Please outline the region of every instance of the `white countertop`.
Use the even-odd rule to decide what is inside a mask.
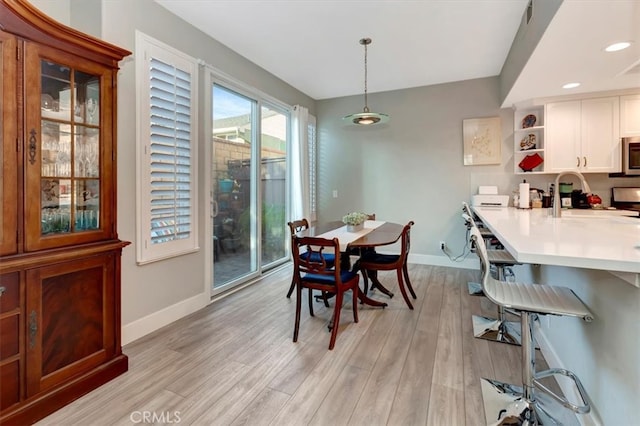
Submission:
[[[517,260],[523,263],[565,266],[640,274],[640,218],[626,217],[639,213],[619,210],[563,210],[561,218],[553,218],[549,209],[533,209],[523,210],[510,207],[473,207],[474,212],[494,234]]]

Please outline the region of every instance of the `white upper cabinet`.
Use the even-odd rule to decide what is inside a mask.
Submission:
[[[640,94],[620,96],[620,137],[636,136],[640,136]]]
[[[621,171],[620,118],[619,97],[607,97],[591,99],[548,103],[545,107],[546,130],[546,166],[545,171],[555,173],[567,170],[575,170],[583,172],[602,173],[612,173]]]
[[[582,162],[580,170],[591,172],[621,172],[621,144],[619,132],[619,97],[610,97],[586,100],[582,101],[581,125],[582,141]]]
[[[550,103],[545,106],[546,126],[546,139],[547,143],[546,152],[546,172],[558,172],[566,170],[578,169],[580,165],[579,161],[580,151],[580,123],[581,101],[566,101],[564,102]]]

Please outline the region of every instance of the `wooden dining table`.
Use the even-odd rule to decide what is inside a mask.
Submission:
[[[300,237],[317,237],[330,239],[334,238],[338,238],[340,243],[341,257],[341,268],[351,269],[350,252],[357,252],[367,249],[394,244],[401,238],[404,227],[403,225],[391,222],[369,220],[365,222],[363,230],[354,232],[348,232],[344,223],[340,221],[335,221],[316,224],[303,231],[298,232],[296,235]],[[358,291],[358,299],[364,304],[376,307],[387,307],[386,303],[369,298],[363,291]],[[381,289],[384,293],[393,296],[377,279],[376,274],[369,274],[374,286]],[[353,264],[354,271],[358,269],[358,261]]]

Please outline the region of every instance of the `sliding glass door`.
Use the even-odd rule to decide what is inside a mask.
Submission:
[[[288,257],[286,219],[288,192],[288,171],[287,150],[289,135],[289,113],[283,109],[223,85],[213,84],[212,89],[212,138],[211,181],[213,234],[213,294],[218,294],[257,276],[264,270],[284,262]]]
[[[287,162],[288,116],[271,107],[263,106],[261,110],[261,142],[260,159],[262,220],[261,235],[262,246],[261,255],[262,265],[267,266],[273,262],[277,262],[286,256],[287,242],[289,232],[286,223],[287,175]]]

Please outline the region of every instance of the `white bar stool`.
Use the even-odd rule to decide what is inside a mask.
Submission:
[[[519,264],[508,252],[499,248],[496,251],[496,255],[492,254],[493,250],[488,250],[491,264],[496,266],[497,270],[495,274],[504,276],[505,269],[511,271],[511,275],[513,275],[510,267]],[[466,202],[462,201],[464,219],[469,230],[472,223],[475,224],[480,232],[487,246],[492,246],[491,241],[496,240],[497,239],[491,230],[485,227],[483,223],[477,219]],[[476,282],[467,282],[469,295],[476,296],[483,296],[481,284]],[[500,242],[499,247],[502,246]]]
[[[483,289],[486,296],[497,305],[519,312],[521,316],[522,356],[522,387],[482,378],[482,390],[487,424],[496,425],[512,424],[527,425],[539,425],[578,424],[577,418],[571,413],[584,414],[590,412],[590,406],[585,389],[575,374],[565,369],[551,369],[539,372],[535,371],[534,328],[533,323],[538,315],[553,315],[577,317],[589,322],[593,319],[592,314],[570,288],[536,284],[508,283],[494,279],[489,272],[489,261],[484,240],[476,227],[472,227],[470,239],[475,246],[481,263]],[[541,383],[540,379],[556,375],[562,375],[571,379],[576,387],[581,401],[576,405],[566,398],[553,392]]]
[[[476,315],[472,315],[473,328],[475,337],[487,340],[516,345],[521,345],[520,323],[516,321],[507,321],[506,316],[505,308],[498,305],[497,309],[498,317],[494,318]],[[487,250],[489,265],[496,267],[496,273],[498,281],[506,281],[505,273],[505,269],[521,264],[506,250]],[[463,217],[465,221],[468,230],[475,228],[480,234],[484,243],[486,240],[482,234],[481,228],[478,228],[474,220],[467,213],[463,213]],[[479,295],[484,295],[481,283],[469,282],[468,285],[471,293],[471,287],[477,288],[476,293]],[[463,207],[469,212],[471,212],[467,204],[463,202]]]

